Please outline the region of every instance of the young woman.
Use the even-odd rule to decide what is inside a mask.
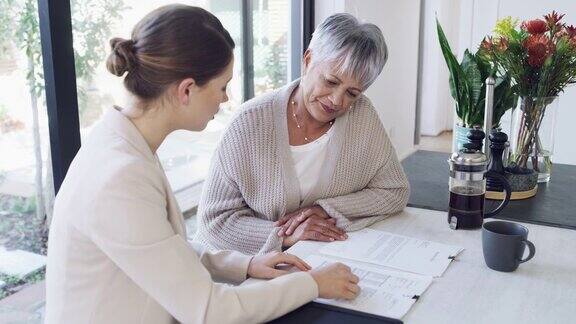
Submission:
[[[73,162],[56,199],[48,249],[46,323],[170,323],[174,322],[197,323],[263,322],[282,315],[319,296],[326,298],[353,298],[358,294],[357,278],[341,263],[318,269],[312,269],[297,257],[279,252],[251,257],[235,252],[206,252],[188,243],[182,216],[155,152],[170,132],[180,129],[200,132],[217,112],[220,103],[227,101],[226,86],[232,76],[234,42],[217,18],[203,9],[182,5],[169,5],[153,11],[137,24],[129,40],[115,38],[111,41],[112,51],[106,66],[114,75],[124,76],[124,85],[134,99],[132,105],[111,108],[83,145]],[[219,284],[212,280],[239,283],[248,277],[276,279],[241,287]],[[290,264],[302,271],[289,274],[274,267],[279,264]]]

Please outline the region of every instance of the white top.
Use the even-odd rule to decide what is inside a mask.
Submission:
[[[307,144],[296,146],[290,146],[291,154],[300,188],[300,202],[304,201],[308,195],[312,192],[319,179],[322,168],[325,163],[327,155],[327,149],[333,132],[331,127],[327,132],[317,139]]]
[[[186,323],[256,323],[268,321],[302,305],[318,296],[317,285],[308,272],[300,272],[279,277],[263,285],[238,288],[214,282],[213,280],[237,283],[246,279],[247,270],[251,257],[232,251],[210,252],[188,243],[183,218],[166,177],[155,156],[135,126],[118,111],[111,108],[100,124],[94,128],[73,161],[56,199],[49,240],[46,286],[45,324],[87,323],[98,324],[118,323],[165,324],[177,322]]]

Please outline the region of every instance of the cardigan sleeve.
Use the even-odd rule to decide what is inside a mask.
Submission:
[[[234,269],[233,263],[238,263],[244,269],[241,273],[245,276],[245,267],[251,258],[234,253],[205,253],[200,257],[184,238],[175,233],[167,219],[165,196],[158,178],[149,169],[136,165],[129,165],[117,173],[102,187],[94,201],[94,217],[89,218],[90,238],[110,259],[116,266],[179,321],[185,323],[263,322],[281,315],[317,297],[317,287],[310,274],[302,272],[284,276],[270,281],[241,287],[233,287],[213,282],[210,273],[204,266],[202,261],[209,265],[221,276],[234,277],[238,274],[226,274],[223,265],[227,265]]]
[[[393,146],[380,122],[374,121],[369,129],[373,129],[373,134],[363,136],[371,136],[375,141],[372,147],[373,152],[371,163],[378,166],[374,174],[365,187],[358,191],[347,194],[316,200],[315,204],[320,205],[329,215],[337,220],[337,226],[349,231],[361,229],[394,214],[401,212],[406,206],[409,196],[409,183]],[[372,111],[368,115],[374,120],[378,120],[378,116]]]
[[[256,217],[254,212],[246,203],[239,189],[226,173],[217,150],[214,155],[208,177],[205,183],[198,211],[198,232],[195,241],[217,249],[227,249],[234,250],[249,254],[255,254],[281,250],[283,238],[277,235],[277,229],[272,221]]]

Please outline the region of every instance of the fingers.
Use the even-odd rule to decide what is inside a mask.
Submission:
[[[332,242],[335,240],[334,238],[321,233],[322,232],[311,230],[309,230],[304,233],[304,238],[310,240],[320,241],[325,242]]]
[[[315,225],[311,225],[308,230],[320,233],[325,236],[329,237],[332,241],[339,240],[343,240],[346,238],[337,232],[332,230],[327,227]]]
[[[345,231],[335,226],[336,220],[331,218],[327,219],[322,218],[316,214],[306,213],[294,219],[288,228],[284,233],[287,235],[292,235],[298,226],[299,226],[303,223],[308,223],[308,226],[314,225],[323,226],[329,230],[334,232],[338,236],[333,236],[337,240],[343,240],[347,238]],[[324,235],[332,236],[334,235],[323,232]]]
[[[287,214],[286,214],[278,219],[274,224],[275,227],[283,226],[285,224],[290,220],[305,213],[308,214],[314,214],[314,207],[310,207],[308,208],[300,209]],[[306,217],[304,217],[305,221]]]
[[[304,222],[310,217],[314,215],[314,213],[312,209],[306,209],[308,210],[303,210],[299,215],[293,218],[291,224],[289,225],[284,225],[284,228],[286,228],[285,233],[287,235],[292,235],[297,227],[302,223]]]
[[[359,295],[360,291],[360,287],[358,285],[350,283],[349,283],[345,285],[345,290],[343,293],[343,298],[346,299],[350,300],[355,298]]]
[[[286,253],[279,253],[274,261],[275,265],[281,264],[283,263],[292,265],[296,267],[300,270],[303,271],[307,271],[311,270],[311,266],[306,263],[306,262],[294,255]]]
[[[294,215],[294,213],[290,213],[280,217],[275,223],[274,221],[274,226],[277,227],[284,225],[284,224],[290,220],[291,220]]]
[[[359,280],[358,276],[357,276],[353,274],[352,273],[349,279],[350,282],[354,284],[358,284]]]
[[[314,225],[325,229],[325,230],[330,232],[337,236],[334,238],[337,239],[343,240],[347,238],[348,237],[345,231],[344,230],[337,227],[333,224],[332,223],[328,223],[322,220],[323,221],[312,221]],[[322,232],[326,235],[327,233]]]
[[[343,273],[346,273],[346,277],[347,281],[344,286],[343,298],[350,300],[356,298],[359,294],[361,289],[358,285],[359,280],[358,276],[354,275],[351,271],[351,267],[341,264],[340,269]]]
[[[342,273],[348,274],[352,274],[351,269],[350,267],[342,263],[338,262],[336,262],[337,269]]]
[[[324,210],[321,206],[314,206],[305,208],[286,214],[278,219],[274,224],[275,227],[283,226],[296,217],[300,217],[301,219],[300,223],[302,222],[310,216],[315,215],[321,218],[326,219],[332,219]]]
[[[285,216],[283,216],[283,217],[274,222],[273,225],[275,227],[279,227],[285,224],[289,219],[290,218],[285,218]]]
[[[343,236],[346,232],[342,229],[336,226],[336,219],[331,218],[327,219],[325,219],[321,218],[316,215],[311,216],[308,220],[314,224],[322,226],[326,226],[337,232]]]
[[[346,232],[342,229],[337,227],[333,222],[329,220],[333,220],[332,218],[328,220],[324,219],[313,217],[308,220],[311,224],[324,228],[321,232],[325,235],[330,236],[337,240],[344,240],[348,238]]]
[[[297,227],[307,219],[311,216],[315,215],[309,211],[311,210],[302,210],[304,211],[300,212],[298,216],[294,216],[291,220],[283,225],[283,234],[288,235],[292,235]]]
[[[293,221],[293,219],[289,219],[283,226],[281,226],[277,233],[278,236],[282,236],[286,235],[286,230],[290,225]]]
[[[292,220],[292,221],[289,225],[285,225],[286,231],[285,230],[286,235],[292,235],[294,231],[301,223],[305,221],[305,219],[309,216],[302,216],[302,213],[301,215]]]

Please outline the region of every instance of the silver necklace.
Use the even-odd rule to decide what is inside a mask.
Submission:
[[[293,99],[291,102],[292,108],[292,115],[296,123],[298,129],[301,129],[304,134],[304,140],[309,143],[309,139],[306,135],[306,131],[301,127],[297,116],[295,112],[296,103]],[[330,121],[329,124],[332,125],[334,121]]]

